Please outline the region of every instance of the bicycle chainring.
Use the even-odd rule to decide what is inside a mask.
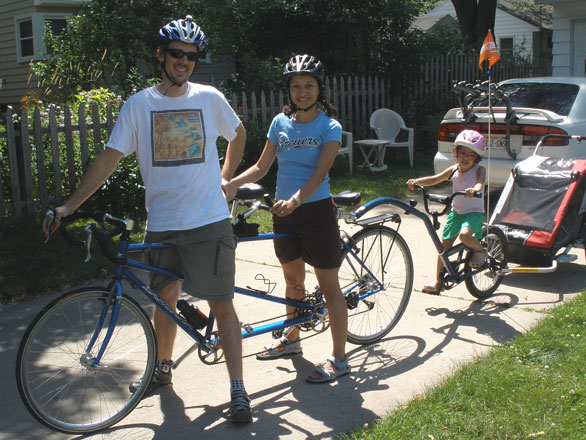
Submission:
[[[216,331],[214,331],[199,345],[198,350],[198,354],[201,361],[205,364],[209,365],[213,365],[219,363],[223,358],[223,351],[219,337],[219,333]]]
[[[305,303],[313,305],[311,311],[308,309],[297,309],[295,312],[295,317],[303,316],[311,313],[310,319],[296,326],[302,331],[315,331],[319,333],[325,330],[329,327],[329,317],[326,309],[325,313],[319,310],[324,308],[323,299],[321,294],[317,289],[315,294],[307,295],[301,300]]]

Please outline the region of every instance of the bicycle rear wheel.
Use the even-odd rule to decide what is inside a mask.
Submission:
[[[486,246],[487,253],[493,262],[489,261],[489,265],[486,265],[485,269],[465,279],[465,284],[470,294],[479,299],[485,299],[494,293],[503,280],[504,275],[497,275],[496,271],[501,268],[506,266],[508,262],[508,244],[505,235],[498,227],[490,226],[488,232],[483,240]]]
[[[138,404],[153,374],[156,357],[156,344],[154,331],[149,318],[141,307],[132,298],[122,295],[118,319],[111,338],[98,365],[92,365],[92,361],[101,348],[113,308],[109,290],[101,287],[91,287],[73,291],[58,298],[45,307],[35,318],[26,330],[18,350],[16,365],[16,381],[22,399],[27,408],[36,419],[51,429],[72,434],[91,433],[107,428],[125,417]],[[105,318],[104,328],[100,330],[90,352],[86,351],[95,332],[101,316]],[[128,389],[128,384],[144,376],[143,386],[132,395]]]
[[[351,247],[361,261],[359,261],[346,249],[342,256],[342,263],[339,273],[340,284],[349,304],[347,341],[356,344],[368,344],[380,339],[390,332],[400,319],[407,306],[411,293],[413,282],[413,266],[411,253],[404,239],[394,230],[380,224],[362,229],[351,237]]]

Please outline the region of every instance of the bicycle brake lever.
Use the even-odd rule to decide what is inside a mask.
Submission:
[[[92,225],[87,225],[84,229],[84,230],[86,234],[85,246],[86,250],[86,257],[84,261],[85,264],[91,260],[91,250],[92,230]]]
[[[47,228],[48,234],[44,242],[46,244],[49,240],[52,234],[51,231],[51,227],[54,221],[55,221],[56,215],[55,211],[53,209],[49,209],[46,214],[46,216],[49,219],[47,224]]]

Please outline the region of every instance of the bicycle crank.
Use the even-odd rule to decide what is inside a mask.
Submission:
[[[198,350],[198,354],[201,361],[207,365],[211,365],[219,363],[223,357],[223,351],[218,332],[214,331],[199,345]]]

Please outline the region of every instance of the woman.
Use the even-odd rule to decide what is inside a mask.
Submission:
[[[347,308],[338,280],[338,272],[341,262],[340,234],[335,209],[330,192],[328,172],[336,157],[341,141],[341,125],[331,117],[336,115],[336,110],[325,99],[322,81],[324,75],[322,62],[310,55],[296,55],[283,67],[291,105],[285,106],[282,113],[274,118],[270,127],[264,149],[257,163],[233,179],[224,187],[228,198],[232,197],[238,187],[246,183],[255,182],[265,176],[276,157],[278,161],[276,200],[272,209],[274,233],[292,232],[296,234],[295,238],[275,240],[274,247],[282,267],[286,284],[286,294],[288,298],[301,299],[305,294],[305,262],[314,267],[317,279],[328,306],[333,344],[332,354],[324,364],[316,366],[315,372],[306,379],[311,382],[329,382],[350,372],[345,350],[347,326]],[[256,357],[263,360],[301,353],[299,329],[295,327],[275,344],[266,346]],[[287,307],[288,314],[294,314],[294,308]]]

